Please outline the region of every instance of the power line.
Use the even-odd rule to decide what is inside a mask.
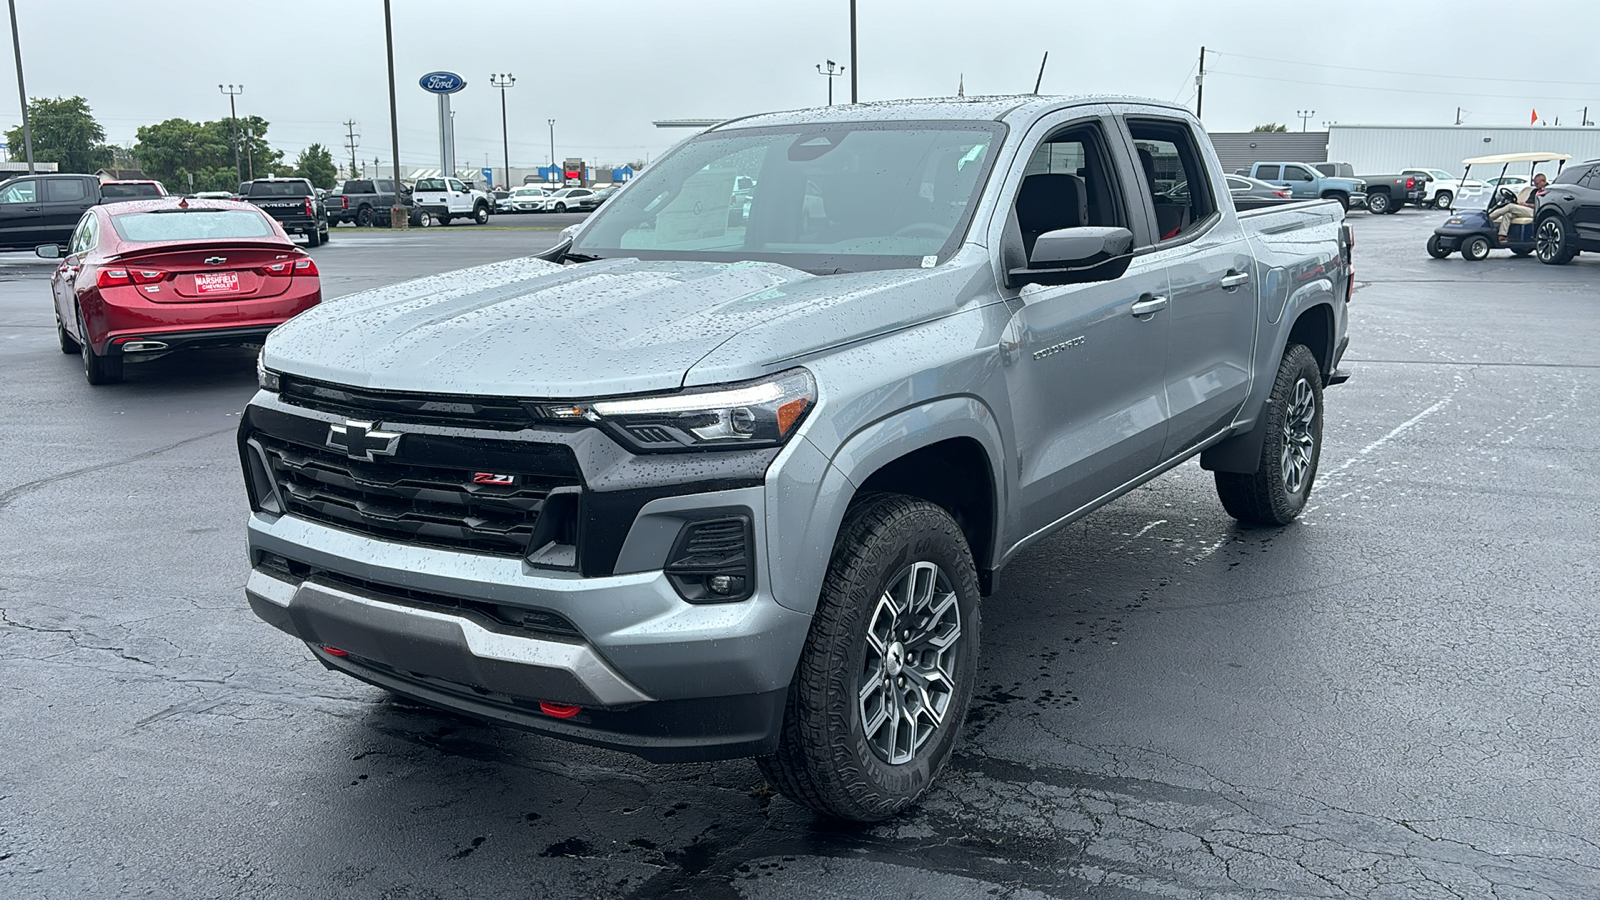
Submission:
[[[1220,53],[1212,50],[1214,55],[1282,64],[1298,65],[1401,76],[1519,83],[1575,85],[1600,87],[1600,82],[1586,82],[1566,80],[1547,80],[1508,78],[1493,76],[1477,76],[1411,72],[1367,68],[1294,60],[1260,57],[1235,53]]]
[[[1563,96],[1521,94],[1517,95],[1484,93],[1469,89],[1461,89],[1448,91],[1341,84],[1334,84],[1323,81],[1315,81],[1267,76],[1211,69],[1207,74],[1220,74],[1250,79],[1310,85],[1349,90],[1361,90],[1408,94],[1419,94],[1455,97],[1469,96],[1522,100],[1582,101],[1591,98]]]

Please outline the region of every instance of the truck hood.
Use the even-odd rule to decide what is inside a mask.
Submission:
[[[897,270],[818,276],[774,263],[722,263],[615,259],[568,267],[526,258],[436,275],[325,302],[277,328],[267,342],[263,359],[272,370],[344,385],[402,391],[501,396],[567,398],[671,390],[686,384],[759,376],[785,360],[954,311],[961,289],[976,273],[951,265],[925,270]],[[715,362],[699,379],[688,379],[691,368],[721,346]]]

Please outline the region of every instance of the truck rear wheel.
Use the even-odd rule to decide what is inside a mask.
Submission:
[[[371,207],[367,206],[361,206],[357,211],[354,222],[359,227],[371,227],[374,223],[375,213]]]
[[[847,512],[838,537],[811,628],[791,687],[778,749],[757,761],[768,782],[795,802],[825,814],[856,821],[880,821],[908,808],[925,793],[949,757],[972,694],[979,644],[979,595],[975,566],[962,530],[949,513],[934,504],[895,494],[871,494],[858,499]]]
[[[483,225],[487,223],[489,219],[489,211],[487,206],[483,204],[479,204],[474,211],[473,219],[476,224]]]
[[[312,230],[306,234],[309,247],[317,247],[321,245],[323,241],[322,231],[319,228],[314,226]]]
[[[1257,470],[1251,474],[1214,472],[1218,495],[1227,512],[1242,523],[1271,526],[1287,525],[1300,514],[1312,490],[1319,462],[1323,423],[1323,386],[1317,360],[1307,347],[1293,343],[1286,348],[1264,413],[1266,433]]]
[[[1374,215],[1388,214],[1391,210],[1391,199],[1386,193],[1380,192],[1373,192],[1368,195],[1367,206],[1370,213]]]

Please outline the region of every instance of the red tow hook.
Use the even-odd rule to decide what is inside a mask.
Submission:
[[[583,710],[579,706],[539,701],[539,709],[545,714],[556,718],[567,719],[572,718]]]

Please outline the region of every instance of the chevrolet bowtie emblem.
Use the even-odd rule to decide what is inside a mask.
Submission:
[[[226,262],[226,257],[218,256],[204,258],[204,263],[210,265],[219,265]]]
[[[374,423],[348,420],[343,425],[331,424],[325,445],[343,452],[350,458],[373,461],[375,456],[394,456],[403,434],[374,430]]]

